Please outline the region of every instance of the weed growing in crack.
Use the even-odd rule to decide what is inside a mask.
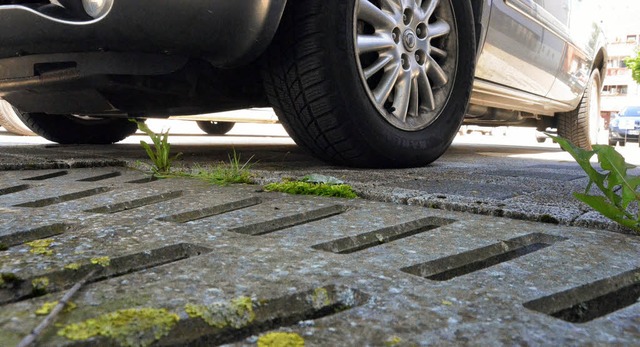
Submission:
[[[197,166],[192,169],[174,169],[171,164],[183,154],[181,153],[171,156],[171,146],[168,140],[168,130],[162,133],[157,134],[150,130],[145,123],[135,120],[131,120],[137,124],[138,128],[149,136],[153,142],[154,148],[144,141],[140,141],[141,145],[145,150],[152,163],[151,168],[152,175],[159,178],[194,178],[204,180],[213,184],[219,185],[238,184],[244,183],[249,184],[253,183],[252,175],[249,170],[253,164],[251,161],[253,156],[243,162],[240,155],[234,149],[232,153],[228,155],[228,162],[206,167],[201,167]]]
[[[637,190],[640,185],[640,176],[629,175],[627,171],[635,167],[625,161],[624,157],[611,146],[603,145],[593,145],[593,150],[589,151],[577,147],[564,138],[548,135],[556,141],[566,151],[572,156],[590,178],[584,193],[574,193],[575,197],[603,215],[621,225],[640,233],[640,216],[638,212],[638,204],[640,200],[640,195]],[[601,171],[593,167],[590,160],[596,154]],[[594,184],[602,194],[589,194]]]
[[[169,134],[169,130],[158,134],[150,130],[148,126],[143,121],[131,120],[137,124],[139,130],[140,130],[147,134],[151,139],[154,145],[153,149],[147,142],[141,140],[140,144],[145,150],[152,163],[151,168],[153,175],[161,177],[164,177],[171,174],[172,163],[180,157],[182,153],[171,156],[171,146],[168,140]]]
[[[182,171],[176,175],[180,177],[194,178],[203,180],[216,185],[243,184],[253,184],[253,176],[250,171],[253,164],[252,162],[253,156],[243,162],[240,155],[234,149],[232,153],[228,155],[229,161],[206,167],[196,166],[188,172]]]

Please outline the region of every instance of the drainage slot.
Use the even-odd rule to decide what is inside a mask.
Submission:
[[[22,231],[0,236],[0,245],[10,247],[37,240],[59,235],[72,229],[73,225],[69,224],[59,223],[40,227],[26,231]]]
[[[308,223],[343,213],[348,210],[348,207],[341,205],[332,205],[327,207],[280,218],[263,222],[256,223],[231,229],[229,231],[255,236],[269,233],[295,226]]]
[[[100,207],[87,210],[84,212],[97,213],[103,213],[107,214],[112,213],[116,213],[137,208],[173,199],[180,197],[184,193],[181,191],[174,191],[170,192],[129,201]]]
[[[6,195],[22,191],[32,188],[30,187],[32,186],[24,184],[26,185],[21,185],[0,189],[0,195]]]
[[[111,172],[113,173],[109,173],[97,176],[87,178],[78,180],[80,182],[95,182],[121,176],[121,172]]]
[[[401,271],[436,281],[445,281],[493,266],[498,264],[512,260],[548,247],[557,242],[568,240],[567,238],[539,233],[533,233],[504,241],[481,248],[469,251],[459,254],[412,266],[401,269]]]
[[[637,303],[640,298],[640,268],[631,271],[551,295],[527,302],[522,306],[572,323],[584,323],[614,312]]]
[[[26,279],[18,278],[0,288],[0,304],[4,304],[23,300],[66,289],[71,287],[95,269],[99,270],[90,278],[89,282],[96,282],[155,267],[212,252],[211,249],[186,243],[181,243],[147,251],[119,257],[111,258],[109,266],[105,267],[87,262],[75,270],[71,269],[66,269],[48,273]],[[46,278],[47,288],[34,288],[37,281]]]
[[[33,208],[44,207],[64,202],[75,200],[100,194],[111,190],[107,187],[99,187],[83,191],[68,194],[57,197],[48,198],[25,203],[15,205],[15,207],[31,207]]]
[[[40,181],[58,177],[67,175],[69,173],[66,171],[57,171],[59,172],[55,172],[48,174],[22,179],[25,180]]]
[[[158,180],[158,178],[154,176],[149,176],[151,177],[147,177],[130,181],[124,182],[126,183],[137,184],[141,184],[153,182],[157,180]]]
[[[454,222],[454,220],[434,217],[427,217],[421,219],[365,233],[351,237],[347,237],[332,241],[312,246],[312,248],[325,251],[341,254],[346,254],[351,253],[383,244],[408,237],[440,227]]]
[[[192,305],[191,318],[180,320],[166,337],[157,342],[157,346],[210,346],[241,341],[250,336],[292,325],[298,322],[326,317],[361,305],[369,299],[365,293],[346,287],[331,285],[272,299],[252,301],[251,309],[240,310],[231,303],[223,302],[207,306]],[[208,319],[208,324],[203,318]]]
[[[179,223],[184,223],[201,219],[229,212],[236,210],[253,206],[262,203],[261,199],[256,197],[249,198],[224,204],[186,212],[158,218],[157,220],[161,221]]]

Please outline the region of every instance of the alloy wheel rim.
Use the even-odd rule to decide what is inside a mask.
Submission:
[[[354,26],[355,53],[361,79],[371,101],[387,122],[399,129],[407,131],[417,131],[425,128],[434,122],[440,115],[450,95],[456,72],[458,57],[458,48],[456,26],[450,0],[357,0],[356,4]]]

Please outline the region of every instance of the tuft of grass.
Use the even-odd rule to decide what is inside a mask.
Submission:
[[[243,184],[253,184],[253,176],[250,171],[250,167],[254,164],[250,161],[253,159],[253,155],[247,160],[243,162],[240,155],[233,149],[233,153],[228,155],[229,161],[220,163],[216,165],[207,167],[196,167],[189,172],[183,172],[177,175],[179,176],[200,179],[216,185]]]
[[[351,186],[344,184],[319,183],[300,181],[283,181],[285,182],[267,184],[264,188],[267,191],[273,191],[299,195],[311,195],[333,197],[348,198],[350,199],[357,198],[357,194],[353,190]]]
[[[131,121],[136,123],[139,130],[140,130],[150,137],[154,145],[153,149],[147,142],[141,140],[140,144],[146,152],[152,163],[151,168],[153,175],[161,177],[165,177],[171,174],[172,163],[180,157],[182,153],[171,156],[171,146],[168,140],[169,134],[169,130],[157,134],[150,130],[148,126],[143,122],[132,119]]]
[[[176,177],[201,179],[216,185],[241,184],[253,184],[253,177],[249,170],[254,163],[250,163],[254,156],[243,162],[240,155],[234,149],[232,154],[228,155],[228,162],[208,167],[197,167],[191,170],[183,169],[174,169],[171,164],[183,154],[181,152],[171,157],[171,146],[168,140],[168,130],[162,133],[157,134],[150,130],[145,123],[135,120],[130,120],[137,124],[138,128],[149,136],[153,142],[154,148],[144,141],[140,141],[141,145],[145,150],[152,163],[151,167],[152,175],[161,178],[176,178]]]
[[[621,225],[640,233],[640,216],[638,212],[638,204],[640,200],[640,195],[637,190],[640,185],[640,176],[629,175],[627,171],[635,167],[625,161],[624,157],[611,146],[601,145],[594,145],[592,150],[588,151],[575,146],[566,139],[547,134],[572,156],[589,177],[589,181],[583,193],[573,193],[575,197],[603,215]],[[601,171],[593,167],[590,159],[596,155]],[[601,194],[591,194],[591,190],[595,184]]]

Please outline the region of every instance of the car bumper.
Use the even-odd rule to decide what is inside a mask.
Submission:
[[[629,130],[611,129],[609,133],[609,140],[619,141],[634,142],[638,142],[640,129],[638,130]]]
[[[286,0],[192,0],[188,1],[172,0],[116,0],[109,13],[100,19],[88,21],[76,21],[64,20],[40,12],[30,5],[0,5],[0,58],[40,54],[79,52],[102,52],[106,51],[180,55],[205,58],[215,66],[226,67],[241,65],[257,58],[268,45],[276,31]]]

